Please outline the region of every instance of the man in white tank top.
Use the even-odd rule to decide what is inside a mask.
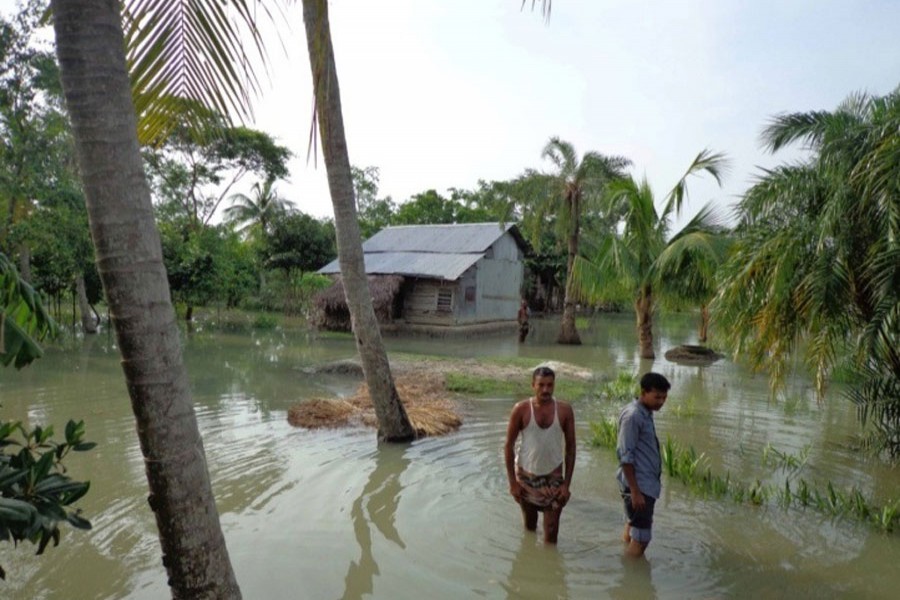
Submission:
[[[543,524],[545,542],[555,544],[557,540],[561,511],[569,499],[576,452],[574,414],[570,404],[554,399],[555,373],[548,367],[539,367],[533,372],[532,385],[535,395],[516,404],[512,411],[508,425],[504,453],[510,493],[520,505],[526,530],[536,531],[539,511],[544,513]]]

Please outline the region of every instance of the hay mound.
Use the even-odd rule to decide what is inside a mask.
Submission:
[[[449,399],[443,375],[417,373],[398,376],[394,382],[411,423],[419,437],[445,435],[458,429],[463,424],[456,404]],[[352,396],[345,399],[315,399],[291,407],[288,412],[288,422],[294,426],[308,428],[337,428],[361,424],[375,428],[378,424],[373,405],[369,397],[367,385],[363,383]]]

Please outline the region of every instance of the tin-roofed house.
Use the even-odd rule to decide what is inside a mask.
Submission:
[[[479,223],[472,224],[393,226],[382,230],[363,243],[366,270],[374,297],[378,297],[376,312],[382,325],[390,323],[401,329],[438,329],[474,325],[508,325],[515,322],[524,278],[524,259],[529,246],[514,224]],[[317,298],[318,324],[327,328],[349,330],[349,318],[339,281]],[[321,274],[339,275],[339,263],[335,260],[319,270]],[[393,298],[382,292],[387,289],[394,290]],[[382,281],[391,282],[390,286],[382,285]]]

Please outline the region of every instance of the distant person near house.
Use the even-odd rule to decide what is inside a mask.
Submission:
[[[557,541],[561,512],[569,499],[576,453],[574,415],[571,405],[554,397],[555,373],[551,368],[542,366],[534,370],[532,377],[534,396],[515,405],[510,416],[504,449],[504,455],[510,493],[520,506],[526,530],[536,531],[539,512],[543,512],[544,541],[554,545]]]
[[[529,320],[530,312],[527,301],[526,299],[522,299],[520,307],[518,311],[517,320],[519,328],[519,342],[521,343],[525,341],[530,329]]]

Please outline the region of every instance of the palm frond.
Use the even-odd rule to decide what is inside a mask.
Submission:
[[[546,21],[549,21],[551,13],[552,0],[531,0],[531,10],[533,11],[535,7],[540,1],[541,7],[541,12],[544,17]],[[522,0],[521,9],[525,8],[526,4],[528,4],[528,0]]]
[[[274,17],[267,7],[278,3],[264,3],[256,0],[126,0],[123,19],[129,68],[142,143],[153,143],[166,138],[175,113],[182,121],[193,125],[199,117],[194,111],[199,105],[223,115],[234,115],[242,119],[252,117],[251,97],[261,90],[255,66],[258,62],[264,64],[267,58],[264,42],[258,26],[257,11],[270,20]]]
[[[715,179],[718,185],[722,186],[723,178],[730,168],[728,159],[724,153],[716,153],[704,148],[695,158],[684,174],[675,185],[667,196],[662,214],[662,219],[667,219],[670,214],[680,215],[681,209],[688,194],[687,187],[687,180],[690,176],[699,174],[705,171]]]

